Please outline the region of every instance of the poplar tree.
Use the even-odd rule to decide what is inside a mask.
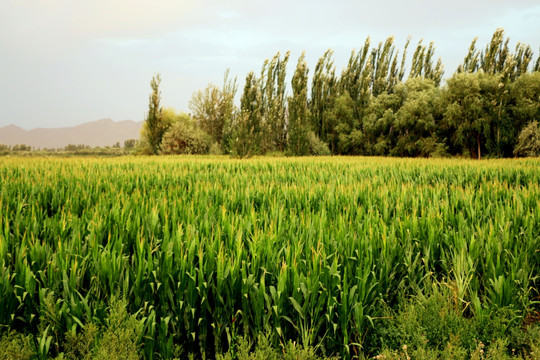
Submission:
[[[163,136],[167,128],[167,127],[163,119],[163,110],[160,104],[161,98],[159,87],[161,80],[160,74],[159,73],[153,77],[150,84],[152,89],[152,92],[149,98],[149,108],[145,123],[144,135],[149,146],[150,152],[153,154],[158,154]]]
[[[264,134],[264,141],[263,148],[266,150],[271,149],[284,150],[286,143],[286,118],[287,114],[286,105],[286,68],[290,54],[290,52],[285,53],[284,57],[282,58],[279,51],[271,60],[267,59],[262,66],[261,77],[259,83],[261,99],[260,109],[262,118],[261,120]]]
[[[261,149],[262,135],[263,135],[261,123],[261,113],[260,109],[261,103],[261,97],[259,92],[259,88],[256,77],[252,71],[246,76],[246,81],[241,99],[241,111],[236,123],[234,131],[232,149],[233,155],[243,158],[252,156],[260,153]]]
[[[328,111],[332,110],[334,101],[337,94],[337,80],[335,74],[334,62],[332,58],[333,50],[329,49],[325,53],[318,61],[314,73],[312,81],[310,109],[312,120],[312,126],[315,133],[321,140],[328,142],[328,135],[332,130],[333,124],[328,122]]]
[[[353,101],[354,103],[354,116],[360,122],[369,104],[369,98],[371,94],[370,89],[372,78],[372,71],[370,55],[370,38],[368,37],[365,42],[363,47],[358,52],[352,51],[348,64],[342,73],[340,80],[340,94],[347,92]]]
[[[411,68],[409,78],[421,77],[430,80],[432,80],[437,87],[439,86],[442,80],[443,72],[443,66],[440,57],[435,65],[433,65],[433,57],[435,49],[433,41],[427,47],[421,43],[424,41],[421,38],[413,55]]]
[[[308,139],[310,128],[309,120],[310,115],[308,105],[308,75],[309,71],[305,59],[305,51],[299,57],[296,69],[291,82],[292,88],[292,95],[288,100],[289,109],[288,138],[288,152],[293,155],[309,155],[310,149]]]

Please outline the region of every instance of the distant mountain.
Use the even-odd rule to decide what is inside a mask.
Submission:
[[[0,128],[0,144],[10,145],[23,144],[29,145],[35,148],[62,148],[70,144],[76,145],[101,146],[113,145],[118,142],[123,146],[124,141],[128,139],[139,139],[143,122],[137,122],[129,120],[116,122],[110,119],[102,119],[72,127],[56,128],[38,128],[30,130],[26,130],[14,125],[10,125]]]

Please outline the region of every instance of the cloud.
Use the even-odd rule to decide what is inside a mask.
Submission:
[[[538,52],[540,28],[540,7],[535,0],[508,1],[504,0],[456,0],[449,2],[418,0],[405,1],[391,0],[374,2],[345,0],[276,1],[214,0],[2,0],[0,7],[0,126],[9,123],[47,125],[61,122],[65,125],[106,117],[141,120],[144,115],[151,76],[156,72],[162,72],[164,101],[169,105],[185,110],[191,93],[211,82],[220,83],[225,69],[230,68],[232,76],[238,76],[240,84],[249,70],[259,71],[263,61],[277,52],[292,51],[290,63],[293,67],[302,50],[306,50],[308,65],[312,68],[326,49],[334,48],[337,72],[346,64],[351,50],[362,46],[367,36],[371,37],[373,47],[390,35],[395,35],[397,48],[402,49],[408,35],[412,35],[412,45],[423,37],[424,43],[435,42],[437,56],[441,56],[449,77],[465,54],[471,40],[479,35],[479,46],[485,46],[496,27],[503,27],[513,42],[521,41],[532,45],[534,52]]]

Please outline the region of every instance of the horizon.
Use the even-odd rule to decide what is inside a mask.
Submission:
[[[396,51],[402,52],[406,39],[411,35],[411,43],[407,52],[409,61],[419,39],[425,44],[435,43],[435,59],[441,58],[444,66],[444,79],[450,78],[464,57],[472,40],[478,36],[477,48],[484,49],[496,28],[503,28],[512,48],[519,42],[531,45],[536,60],[540,46],[540,4],[530,0],[512,3],[500,0],[471,2],[459,1],[443,4],[419,0],[403,3],[396,0],[375,4],[361,4],[351,1],[340,1],[332,5],[320,0],[287,2],[281,0],[271,4],[209,1],[202,3],[166,0],[150,3],[146,1],[82,2],[32,0],[24,3],[9,0],[0,4],[0,49],[3,55],[0,61],[0,73],[4,81],[0,85],[0,128],[12,124],[24,129],[71,127],[102,119],[143,121],[148,107],[149,83],[155,73],[162,74],[162,105],[187,113],[190,95],[210,83],[221,84],[225,71],[229,68],[231,77],[236,77],[240,91],[248,71],[259,72],[264,60],[279,52],[292,51],[286,79],[289,85],[299,55],[305,50],[311,77],[318,58],[329,48],[333,49],[336,73],[340,73],[347,62],[351,51],[360,48],[369,35],[373,46],[394,34]]]

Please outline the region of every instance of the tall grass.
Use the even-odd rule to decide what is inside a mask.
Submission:
[[[5,158],[0,165],[0,326],[32,334],[43,341],[42,353],[52,355],[63,352],[66,334],[80,332],[89,324],[106,325],[109,300],[119,294],[128,302],[128,310],[141,321],[140,350],[146,358],[173,358],[177,348],[211,358],[234,347],[239,336],[254,340],[264,333],[274,347],[292,340],[301,345],[348,358],[362,353],[374,326],[385,326],[379,315],[381,307],[396,308],[407,296],[428,291],[435,284],[451,289],[455,308],[466,316],[483,318],[496,309],[509,308],[520,318],[537,309],[540,266],[540,159],[484,161],[365,158],[260,158],[244,161],[225,158],[168,157],[162,158],[76,159]]]

